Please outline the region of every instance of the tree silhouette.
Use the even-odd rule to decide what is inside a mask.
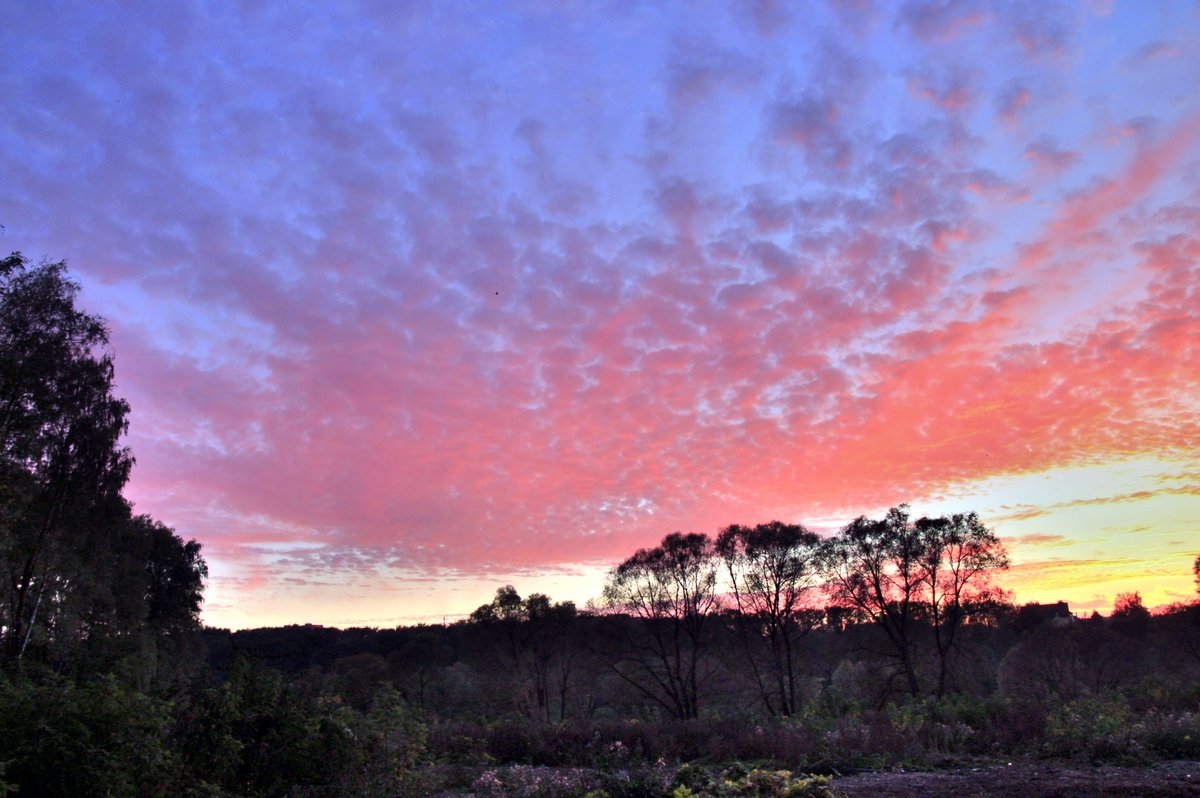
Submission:
[[[0,261],[0,580],[0,658],[16,666],[32,651],[60,671],[90,663],[103,669],[111,659],[132,654],[152,655],[159,645],[197,627],[205,567],[196,542],[184,543],[167,528],[145,517],[132,518],[129,504],[121,495],[134,459],[119,442],[127,427],[128,404],[113,393],[114,370],[104,321],[75,307],[79,286],[68,278],[64,262],[33,265],[17,252]]]
[[[571,678],[576,659],[573,635],[576,609],[572,602],[553,602],[547,595],[536,593],[523,600],[513,586],[507,585],[498,589],[492,602],[476,609],[470,616],[471,621],[486,630],[506,665],[506,681],[515,686],[520,680],[512,676],[523,676],[528,690],[521,690],[515,699],[518,708],[526,714],[548,720],[552,717],[552,698],[557,698],[559,720],[566,716]]]
[[[736,607],[736,617],[748,664],[768,712],[785,716],[793,715],[799,708],[797,685],[800,673],[797,645],[801,636],[817,622],[820,613],[809,606],[808,598],[819,580],[817,556],[821,539],[801,525],[772,522],[751,527],[732,525],[721,531],[716,542],[716,549],[725,565]]]
[[[1113,630],[1126,637],[1142,640],[1148,635],[1151,619],[1151,615],[1138,592],[1118,594],[1114,603],[1114,608],[1110,620]]]
[[[885,634],[897,659],[900,673],[912,694],[921,692],[913,656],[921,588],[924,583],[922,557],[925,553],[922,540],[916,528],[910,523],[907,504],[890,510],[883,520],[873,520],[860,516],[845,527],[839,535],[827,541],[822,554],[822,563],[832,598],[881,628]]]
[[[612,668],[619,677],[679,719],[698,718],[701,687],[714,670],[705,661],[708,627],[712,610],[716,607],[716,561],[712,542],[705,534],[676,532],[666,536],[658,547],[641,549],[610,572],[604,590],[604,597],[610,609],[627,614],[641,623],[625,625],[624,648]]]
[[[859,517],[825,544],[822,560],[832,598],[882,629],[897,660],[899,672],[913,695],[921,692],[915,657],[922,625],[929,624],[938,665],[936,690],[941,695],[947,688],[951,657],[958,643],[958,632],[972,613],[989,598],[990,574],[1009,565],[1003,545],[972,513],[910,521],[907,504],[891,509],[882,521]]]
[[[128,404],[112,395],[113,366],[110,355],[100,353],[109,341],[103,321],[74,307],[78,286],[66,277],[64,263],[49,263],[33,267],[18,253],[0,261],[0,480],[4,484],[0,563],[4,576],[2,646],[5,657],[17,661],[25,654],[37,630],[51,630],[83,582],[77,577],[87,569],[98,545],[125,508],[119,496],[133,460],[118,443],[127,426]]]
[[[920,538],[923,604],[927,607],[938,661],[937,691],[940,696],[946,692],[951,656],[955,653],[959,638],[959,631],[972,614],[980,610],[991,596],[990,576],[993,572],[1007,568],[1009,564],[1005,549],[997,537],[983,524],[974,512],[934,518],[923,518],[914,523],[914,528]]]

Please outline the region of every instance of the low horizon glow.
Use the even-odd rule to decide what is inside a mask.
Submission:
[[[754,0],[702,3],[362,3],[336,4],[21,4],[6,10],[0,83],[8,106],[0,131],[0,248],[69,264],[84,308],[109,320],[119,392],[133,407],[127,443],[138,461],[126,493],[136,508],[202,543],[210,571],[203,621],[233,628],[302,623],[375,627],[462,618],[505,584],[581,604],[599,595],[606,570],[674,530],[714,533],[730,523],[799,522],[823,533],[906,502],[916,515],[974,511],[1007,543],[1014,567],[996,580],[1020,602],[1068,600],[1074,612],[1107,611],[1119,593],[1139,591],[1148,607],[1195,598],[1191,564],[1200,549],[1200,183],[1200,6],[1193,2],[852,2],[803,5]]]

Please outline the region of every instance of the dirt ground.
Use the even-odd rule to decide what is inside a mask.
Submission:
[[[966,798],[976,796],[990,798],[1079,798],[1087,796],[1155,798],[1175,798],[1179,796],[1200,796],[1200,762],[1190,761],[1160,763],[1141,768],[1015,761],[1011,764],[991,765],[933,772],[871,772],[836,777],[834,788],[847,798]]]

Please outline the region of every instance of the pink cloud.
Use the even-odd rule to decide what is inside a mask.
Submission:
[[[1029,87],[1022,82],[1014,80],[1005,84],[995,97],[995,106],[997,115],[1006,125],[1011,126],[1017,124],[1022,113],[1031,102],[1033,95]]]
[[[753,85],[760,72],[759,68],[747,57],[720,47],[710,40],[680,43],[668,69],[668,91],[673,102],[681,106],[688,107],[701,103],[723,89],[744,91]]]
[[[1088,236],[1103,221],[1108,220],[1142,198],[1193,145],[1200,127],[1198,118],[1183,119],[1164,140],[1143,148],[1138,152],[1119,178],[1100,181],[1086,189],[1069,196],[1062,204],[1040,240],[1031,244],[1022,259],[1027,268],[1045,260],[1053,249],[1078,242]]]
[[[1034,164],[1035,169],[1046,173],[1055,174],[1062,172],[1072,167],[1079,159],[1079,153],[1065,150],[1059,148],[1056,141],[1048,136],[1043,136],[1030,143],[1024,151],[1023,157]]]
[[[751,20],[754,28],[761,36],[768,37],[775,36],[788,27],[792,20],[794,15],[793,9],[786,3],[775,0],[737,0],[734,6]]]
[[[1131,63],[1136,66],[1142,66],[1156,60],[1163,59],[1173,59],[1180,56],[1180,50],[1176,42],[1164,40],[1156,40],[1145,44],[1134,53],[1131,59]]]
[[[808,148],[815,148],[822,140],[831,139],[836,135],[837,107],[832,101],[808,97],[795,102],[781,104],[774,110],[772,122],[776,135],[781,141],[798,145]]]
[[[916,97],[929,102],[948,112],[955,113],[969,109],[974,104],[976,92],[974,71],[966,66],[960,65],[944,65],[937,71],[924,70],[911,75],[908,80],[908,90]]]
[[[962,481],[1102,458],[1193,448],[1197,262],[1193,119],[1161,98],[1135,102],[1128,82],[1110,94],[1062,55],[1091,59],[1070,11],[938,2],[904,5],[893,28],[871,25],[873,6],[813,10],[833,38],[815,39],[776,5],[743,3],[722,26],[696,13],[670,27],[657,7],[617,8],[601,25],[588,7],[513,9],[511,23],[491,25],[449,8],[434,27],[421,11],[332,12],[321,26],[264,9],[242,16],[108,20],[97,29],[134,49],[129,61],[79,24],[89,48],[44,35],[46,49],[17,48],[32,79],[15,81],[12,124],[0,136],[13,189],[7,235],[71,258],[114,327],[119,379],[135,410],[130,442],[140,461],[130,495],[234,569],[237,590],[286,578],[305,584],[416,571],[444,575],[610,562],[676,528],[710,531],[727,523],[803,513],[845,515],[938,492]],[[1135,152],[1122,169],[1085,128],[1124,118]],[[1111,276],[1123,282],[1099,300],[1084,290]]]
[[[920,39],[926,41],[950,41],[958,38],[968,31],[981,25],[987,18],[987,6],[966,0],[922,0],[917,2],[908,2],[902,7],[897,16],[897,26],[906,26]]]
[[[1061,535],[1044,533],[1030,534],[1010,537],[1008,540],[1017,545],[1025,547],[1054,547],[1069,542],[1067,538]]]
[[[1073,17],[1071,5],[1048,1],[1036,4],[1017,4],[1007,8],[1004,15],[1011,36],[1029,57],[1038,58],[1049,56],[1055,59],[1065,58],[1073,43],[1077,21]]]

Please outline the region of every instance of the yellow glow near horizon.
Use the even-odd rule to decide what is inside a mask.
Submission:
[[[974,511],[1005,541],[1013,565],[996,580],[1018,603],[1068,601],[1075,613],[1108,612],[1117,594],[1138,591],[1149,608],[1195,598],[1191,567],[1200,547],[1200,482],[1193,461],[1140,458],[1117,462],[1062,467],[1040,472],[1005,475],[959,485],[930,500],[912,503],[914,516]],[[258,580],[233,579],[234,570],[214,561],[203,618],[208,625],[238,629],[296,623],[296,607],[304,607],[304,622],[334,626],[390,626],[457,621],[491,599],[498,587],[511,583],[522,596],[543,592],[556,601],[571,600],[581,607],[600,595],[609,564],[578,564],[553,571],[444,576],[368,573],[347,581],[309,581],[275,573]]]
[[[961,486],[952,495],[922,505],[921,512],[936,513],[974,509],[1008,545],[1013,568],[998,580],[1019,602],[1067,600],[1075,612],[1108,611],[1119,593],[1138,591],[1149,608],[1195,598],[1191,567],[1200,547],[1200,485],[1194,461],[1137,458],[1116,462],[1061,467],[1041,472],[1000,476]]]
[[[303,623],[340,627],[365,626],[386,628],[401,625],[452,623],[463,618],[480,605],[490,602],[498,588],[512,584],[524,598],[535,593],[547,594],[554,601],[575,601],[580,608],[600,594],[607,566],[586,565],[545,573],[505,573],[483,576],[454,575],[441,578],[415,575],[372,574],[355,579],[352,583],[291,584],[284,580],[268,580],[257,586],[247,587],[244,582],[221,576],[225,569],[218,564],[206,594],[203,618],[206,626],[239,629]],[[296,607],[304,607],[305,617],[297,621]]]

